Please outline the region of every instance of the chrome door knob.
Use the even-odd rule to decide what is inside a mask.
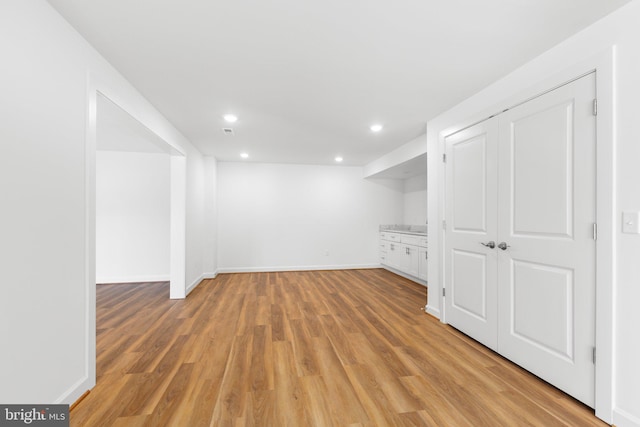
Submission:
[[[506,250],[506,249],[511,246],[509,245],[505,242],[502,242],[498,244],[498,248],[502,250]]]
[[[496,246],[494,241],[490,241],[486,243],[480,242],[480,244],[491,249],[495,248],[495,246]]]

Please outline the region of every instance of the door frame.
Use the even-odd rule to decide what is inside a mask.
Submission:
[[[595,410],[596,416],[608,423],[612,423],[614,394],[614,335],[615,291],[616,281],[614,265],[616,242],[616,211],[615,172],[616,164],[615,103],[615,68],[616,50],[613,46],[532,85],[518,93],[507,97],[498,104],[483,110],[456,125],[449,127],[438,134],[438,159],[445,153],[445,137],[489,118],[594,71],[596,78],[596,93],[598,108],[596,120],[596,216],[598,230],[596,244],[595,344],[597,351],[595,366]],[[447,323],[445,307],[442,300],[442,289],[445,273],[445,229],[436,243],[439,256],[440,277],[438,281],[430,277],[429,283],[437,284],[438,288],[429,294],[439,297],[440,318],[443,323]],[[445,219],[446,186],[444,169],[440,163],[438,191],[439,208],[437,225]]]
[[[172,144],[152,129],[139,114],[135,114],[136,109],[127,102],[127,95],[117,88],[119,84],[109,82],[88,71],[87,76],[85,138],[85,252],[84,264],[86,289],[85,298],[85,334],[87,338],[85,352],[85,379],[87,388],[92,389],[96,383],[96,173],[98,94],[102,95],[129,114],[166,144],[166,149],[170,156],[171,177],[170,228],[170,299],[182,299],[186,297],[186,152],[180,147]]]

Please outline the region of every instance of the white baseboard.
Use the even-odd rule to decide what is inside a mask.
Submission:
[[[380,264],[350,264],[348,265],[323,265],[301,266],[289,266],[267,267],[236,267],[222,268],[218,269],[218,273],[237,273],[260,272],[275,272],[298,271],[338,270],[367,269],[381,268]]]
[[[635,416],[623,410],[616,408],[613,414],[613,424],[617,427],[640,427],[640,416]]]
[[[95,385],[95,379],[91,380],[85,376],[79,380],[60,396],[52,403],[55,404],[68,404],[70,405],[77,401],[85,392],[92,389]]]
[[[214,271],[216,272],[208,273],[203,273],[187,287],[186,291],[186,295],[190,295],[188,294],[195,289],[203,280],[208,279],[214,279],[218,276],[218,271]]]
[[[133,283],[156,282],[162,282],[171,280],[169,275],[136,275],[134,276],[116,276],[96,277],[96,283],[100,284],[123,283]]]
[[[438,309],[436,309],[428,305],[426,307],[426,312],[431,315],[438,319],[442,318],[440,316],[440,310]]]

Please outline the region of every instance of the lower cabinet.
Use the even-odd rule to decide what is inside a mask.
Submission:
[[[413,235],[404,235],[400,233],[382,232],[380,243],[380,263],[413,277],[426,281],[427,277],[427,264],[426,260],[427,256],[426,238],[419,238]]]

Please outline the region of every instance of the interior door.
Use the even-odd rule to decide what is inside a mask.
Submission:
[[[496,249],[498,260],[498,352],[592,407],[595,400],[593,350],[595,339],[595,243],[593,235],[596,207],[595,119],[592,104],[595,94],[595,75],[591,74],[499,115],[499,143],[498,240],[502,247]]]
[[[495,247],[497,231],[497,151],[498,129],[496,120],[488,120],[445,138],[446,162],[446,206],[447,230],[445,242],[445,282],[446,291],[445,306],[447,322],[490,348],[497,350],[497,256]]]

